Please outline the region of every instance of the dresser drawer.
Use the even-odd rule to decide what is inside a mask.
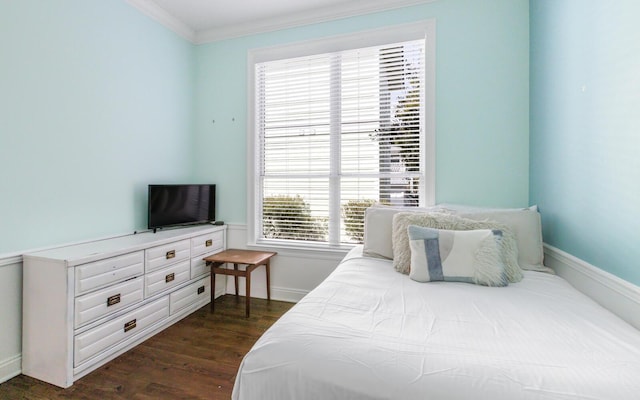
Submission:
[[[144,281],[143,277],[138,277],[82,296],[75,299],[75,328],[78,328],[88,323],[98,319],[108,314],[140,301],[144,299]]]
[[[210,266],[207,266],[205,261],[201,258],[194,258],[192,259],[191,260],[191,279],[193,279],[206,273],[210,272],[211,268]]]
[[[140,251],[81,265],[75,268],[75,292],[76,296],[83,294],[87,292],[113,284],[133,277],[140,276],[144,273],[144,252]]]
[[[148,272],[157,270],[174,263],[191,258],[190,257],[190,239],[170,243],[169,244],[155,247],[145,250],[145,271]]]
[[[150,297],[165,290],[178,285],[187,281],[190,279],[190,261],[186,260],[177,264],[173,265],[161,270],[145,274],[145,297]]]
[[[74,337],[74,367],[78,366],[92,357],[126,339],[142,332],[147,328],[159,321],[169,316],[169,298],[166,296],[117,318],[81,334]]]
[[[224,234],[222,231],[218,231],[196,237],[191,239],[191,257],[193,257],[207,253],[212,253],[223,250],[224,240]]]
[[[170,313],[173,314],[178,311],[193,304],[198,303],[206,304],[211,299],[211,293],[210,278],[206,277],[186,287],[171,293],[170,298]]]

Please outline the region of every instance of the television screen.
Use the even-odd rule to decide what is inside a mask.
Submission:
[[[154,229],[169,226],[194,224],[215,221],[215,185],[209,184],[174,184],[170,185],[149,185],[148,196],[148,229]]]

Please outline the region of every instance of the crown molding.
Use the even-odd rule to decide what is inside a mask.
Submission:
[[[305,12],[294,13],[272,18],[263,19],[206,30],[196,31],[159,6],[152,0],[124,0],[128,3],[185,39],[195,44],[201,44],[297,27],[368,14],[433,2],[440,0],[370,0],[366,2],[346,2],[339,6],[325,7]]]
[[[260,20],[196,32],[195,44],[201,44],[257,34],[292,28],[362,15],[402,8],[420,4],[434,2],[439,0],[399,0],[395,1],[381,0],[369,1],[363,5],[362,2],[348,2],[339,6],[327,7],[310,11],[284,15],[279,17]]]
[[[196,43],[196,32],[187,25],[166,11],[151,0],[124,0],[128,3],[149,17],[158,22],[178,35],[192,43]]]
[[[305,12],[289,14],[274,18],[260,20],[196,32],[195,44],[203,44],[223,40],[264,33],[347,18],[352,17],[433,2],[439,0],[398,0],[394,1],[384,0],[370,0],[366,2],[350,2],[337,6],[327,7]]]

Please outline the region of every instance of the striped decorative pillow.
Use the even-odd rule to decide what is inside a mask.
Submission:
[[[407,229],[411,254],[411,266],[409,275],[411,279],[421,282],[438,281],[448,281],[465,282],[489,286],[505,286],[509,284],[501,254],[502,231],[486,229],[461,231],[441,230],[410,225]]]

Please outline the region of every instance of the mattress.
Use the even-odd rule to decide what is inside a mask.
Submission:
[[[633,399],[640,399],[640,332],[576,290],[559,276],[526,270],[523,281],[504,287],[486,287],[467,283],[445,282],[418,283],[395,271],[389,260],[361,257],[361,247],[355,247],[327,279],[279,319],[256,343],[243,360],[237,375],[232,398],[236,400],[335,399]]]

